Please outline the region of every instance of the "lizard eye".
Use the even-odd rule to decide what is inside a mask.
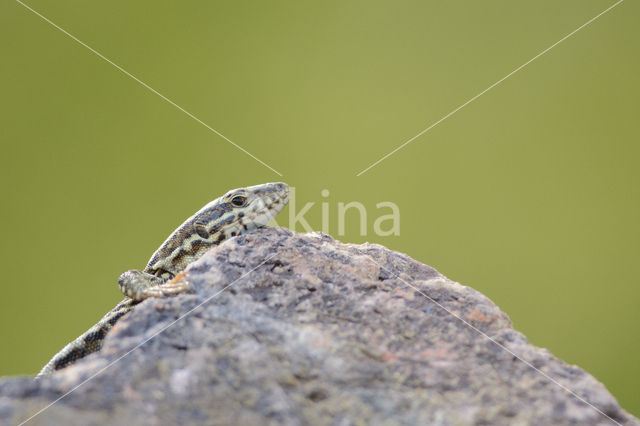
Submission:
[[[240,207],[244,206],[246,201],[246,197],[238,195],[239,196],[236,196],[231,199],[231,203],[235,206]]]

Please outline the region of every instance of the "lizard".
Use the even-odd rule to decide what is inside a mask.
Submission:
[[[198,259],[210,248],[219,244],[227,239],[264,226],[282,210],[289,200],[289,187],[284,183],[269,183],[231,190],[224,195],[208,203],[178,227],[152,255],[144,270],[129,270],[120,275],[118,282],[120,290],[126,297],[97,323],[57,353],[41,370],[36,377],[41,377],[63,368],[92,353],[101,349],[103,341],[107,334],[121,317],[132,310],[136,304],[147,298],[168,296],[189,291],[188,283],[183,280],[176,283],[170,281],[190,263]]]

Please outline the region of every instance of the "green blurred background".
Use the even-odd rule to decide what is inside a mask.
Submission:
[[[2,187],[2,292],[0,298],[0,375],[33,374],[62,346],[83,332],[121,299],[115,280],[123,270],[143,267],[151,254],[175,227],[202,205],[232,188],[281,179],[297,188],[297,205],[316,202],[306,217],[315,229],[320,229],[322,200],[330,204],[330,233],[337,237],[337,202],[360,201],[369,211],[368,236],[361,237],[355,211],[347,219],[346,242],[375,242],[403,252],[486,294],[508,314],[518,330],[569,363],[580,365],[605,384],[627,411],[640,415],[638,250],[640,227],[638,99],[640,94],[639,4],[628,0],[359,178],[357,173],[611,5],[612,1],[299,2],[104,2],[31,0],[29,5],[282,173],[279,177],[14,1],[0,4]],[[401,236],[379,237],[371,232],[379,201],[394,201],[401,209]],[[286,210],[278,222],[286,226]]]

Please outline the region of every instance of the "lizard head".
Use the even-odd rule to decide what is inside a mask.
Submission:
[[[235,189],[208,204],[186,222],[192,224],[195,231],[203,239],[212,240],[218,243],[227,238],[243,234],[254,229],[264,226],[279,213],[288,202],[289,198],[289,187],[284,183],[269,183],[249,187]]]
[[[219,243],[227,238],[242,234],[265,225],[279,213],[288,202],[289,198],[289,187],[284,183],[268,183],[259,185],[231,190],[221,197],[209,203],[183,224],[181,228],[185,226],[194,230],[201,238]]]
[[[289,188],[287,184],[283,183],[268,183],[249,187],[232,190],[223,196],[221,200],[225,210],[230,212],[238,226],[230,226],[227,237],[235,230],[239,234],[245,231],[261,227],[265,225],[279,213],[289,201]]]

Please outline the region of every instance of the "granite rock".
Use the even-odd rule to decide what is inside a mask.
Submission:
[[[548,350],[532,346],[526,337],[512,328],[509,318],[489,299],[473,289],[451,281],[432,268],[404,255],[375,244],[346,245],[320,233],[300,234],[279,228],[262,228],[214,247],[175,279],[188,281],[193,292],[173,297],[146,300],[119,321],[106,338],[102,350],[50,376],[37,380],[27,377],[0,380],[0,424],[18,424],[47,407],[26,424],[68,425],[135,424],[163,425],[188,424],[467,425],[471,424],[548,425],[639,425],[638,419],[625,412],[602,384],[586,372],[553,356]]]

